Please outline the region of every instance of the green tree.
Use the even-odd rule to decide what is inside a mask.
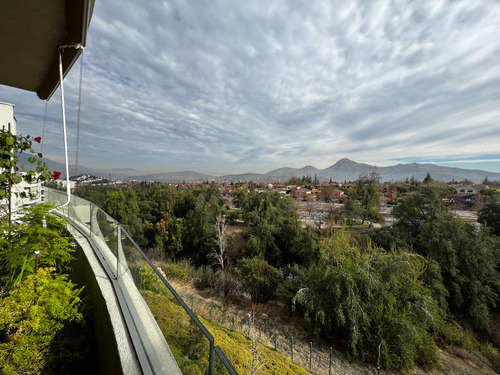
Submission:
[[[353,358],[377,361],[383,369],[413,369],[416,364],[432,366],[438,364],[437,349],[432,333],[442,319],[442,313],[422,281],[426,263],[423,257],[404,251],[394,250],[387,252],[368,244],[365,248],[361,248],[350,240],[349,231],[337,230],[321,243],[321,260],[309,271],[305,286],[295,297],[305,311],[305,317],[312,331],[327,336],[334,335],[345,341],[348,354]]]
[[[103,210],[119,222],[126,225],[130,224],[137,216],[139,212],[139,208],[135,191],[131,189],[126,189],[124,190],[112,190],[107,193],[103,206]]]
[[[272,266],[282,267],[290,263],[308,263],[313,262],[317,254],[317,248],[314,234],[310,231],[303,229],[299,223],[296,204],[292,198],[283,196],[275,192],[266,192],[258,193],[241,190],[236,193],[236,203],[241,210],[243,219],[248,226],[247,233],[249,240],[246,246],[246,254],[250,257],[259,256],[265,258]]]
[[[404,241],[408,246],[412,246],[414,250],[431,260],[436,261],[439,266],[440,277],[448,295],[447,304],[451,313],[460,318],[463,323],[476,330],[488,332],[490,325],[489,309],[498,303],[500,291],[500,275],[498,271],[500,246],[498,238],[491,237],[483,230],[477,231],[475,227],[454,216],[442,200],[442,191],[431,188],[425,188],[420,192],[416,192],[399,201],[393,212],[397,220],[392,229],[392,234]],[[440,300],[443,296],[443,291],[433,289],[433,293],[436,299]]]
[[[496,199],[490,199],[486,206],[480,210],[479,209],[478,216],[478,222],[486,226],[491,229],[491,230],[496,236],[500,236],[500,197]]]
[[[263,259],[256,257],[252,258],[244,258],[240,260],[235,269],[235,274],[237,278],[241,283],[244,289],[250,294],[253,307],[258,303],[263,303],[273,298],[282,276],[279,270],[271,266]]]
[[[421,248],[417,242],[420,241],[422,231],[427,222],[432,222],[450,211],[443,200],[442,195],[439,190],[432,188],[425,188],[419,191],[410,193],[406,196],[399,199],[393,210],[394,217],[398,220],[393,226],[409,245],[415,245]]]
[[[432,182],[433,180],[429,172],[427,172],[426,176],[423,181],[423,184],[426,185]]]
[[[383,221],[383,217],[378,213],[377,209],[380,203],[380,194],[381,188],[379,182],[381,177],[377,172],[373,171],[367,174],[365,173],[361,174],[355,182],[355,188],[353,193],[349,195],[349,200],[358,201],[360,206],[359,214],[363,224],[366,220],[377,221]]]
[[[188,211],[182,222],[183,226],[182,230],[183,250],[184,256],[191,258],[200,264],[206,264],[207,260],[207,256],[216,245],[217,235],[215,227],[217,216],[225,210],[224,200],[216,185],[211,185],[206,188],[198,189],[193,192],[194,205],[192,209]]]
[[[177,255],[182,251],[182,220],[178,219],[172,218],[168,212],[166,212],[163,218],[156,224],[157,232],[159,233],[157,237],[158,243],[162,249],[167,259],[172,260],[176,259]]]
[[[357,220],[363,216],[363,209],[360,201],[357,200],[353,198],[349,197],[346,203],[345,204],[344,216],[347,222],[347,224],[351,227],[355,224]]]
[[[295,298],[297,294],[300,290],[306,286],[306,281],[307,269],[304,267],[296,264],[290,265],[290,264],[282,269],[283,277],[283,281],[277,288],[276,292],[276,296],[278,300],[284,303],[288,310],[290,318],[292,316],[293,312],[296,308]]]

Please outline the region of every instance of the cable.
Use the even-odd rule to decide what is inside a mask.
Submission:
[[[82,88],[83,66],[83,53],[80,58],[81,58],[80,71],[79,93],[78,106],[77,124],[76,145],[75,166],[75,171],[73,175],[78,176],[79,151],[79,147],[80,127],[80,120],[81,106]]]
[[[41,141],[41,148],[40,153],[44,154],[43,153],[44,135],[45,130],[46,120],[47,114],[48,100],[46,100],[45,112],[43,125]]]

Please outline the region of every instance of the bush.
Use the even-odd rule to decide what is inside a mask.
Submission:
[[[185,282],[189,282],[194,274],[194,268],[189,261],[185,260],[184,261],[168,263],[162,267],[162,269],[167,277],[179,280]]]
[[[256,257],[241,259],[235,270],[236,277],[241,283],[243,287],[250,295],[253,304],[258,303],[264,303],[273,298],[275,294],[276,289],[281,281],[282,277],[281,272],[277,269],[268,264],[266,260]]]
[[[214,288],[215,279],[214,278],[214,272],[210,266],[201,266],[193,272],[193,284],[198,290],[202,290],[208,288]]]
[[[297,294],[297,300],[305,310],[305,318],[313,332],[326,336],[335,335],[345,341],[348,355],[354,359],[377,361],[384,370],[411,370],[418,364],[430,367],[439,365],[436,346],[432,334],[443,318],[442,312],[421,279],[425,271],[426,263],[423,257],[407,252],[395,250],[387,252],[367,244],[366,248],[362,248],[350,239],[349,231],[337,230],[321,244],[321,258],[319,263],[310,270],[306,280],[306,287]]]
[[[225,217],[228,222],[228,223],[232,225],[236,223],[237,220],[241,220],[242,218],[242,211],[238,209],[229,209],[226,213]]]
[[[163,284],[153,269],[147,265],[145,265],[139,269],[139,284],[140,288],[146,290],[154,292],[159,293]]]
[[[2,340],[0,344],[0,366],[3,370],[2,374],[15,374],[24,373],[41,374],[47,360],[49,346],[56,333],[61,330],[66,322],[75,321],[80,322],[84,319],[78,311],[81,301],[79,297],[81,290],[75,289],[73,284],[63,275],[54,274],[48,269],[40,269],[36,275],[30,275],[20,284],[16,285],[4,299],[0,300],[0,336]]]
[[[230,294],[237,293],[241,287],[241,283],[230,273],[227,271],[218,270],[215,274],[215,283],[214,287],[218,292],[222,292],[226,298]]]

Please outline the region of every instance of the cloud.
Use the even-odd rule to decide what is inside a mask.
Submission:
[[[395,159],[414,158],[438,158],[448,155],[478,155],[499,152],[500,134],[497,130],[500,118],[500,68],[497,62],[500,55],[500,5],[494,0],[471,1],[395,2],[388,1],[240,2],[217,0],[204,3],[178,0],[141,3],[125,0],[96,1],[84,58],[81,117],[80,156],[89,166],[111,168],[129,167],[151,171],[165,171],[181,168],[226,172],[267,171],[279,167],[311,164],[323,169],[345,156],[357,161],[384,165]],[[56,95],[49,103],[46,119],[44,105],[36,100],[33,94],[2,87],[0,93],[2,100],[15,103],[19,127],[24,133],[39,134],[45,120],[45,150],[55,156],[61,152],[59,101]],[[77,63],[65,80],[70,145],[76,145],[76,119],[79,85],[79,71]]]

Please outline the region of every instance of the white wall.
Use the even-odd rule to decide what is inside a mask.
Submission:
[[[9,128],[9,122],[10,124],[10,129],[11,133],[16,134],[16,120],[14,116],[14,106],[15,105],[6,103],[0,102],[0,129],[4,129],[8,130]]]

